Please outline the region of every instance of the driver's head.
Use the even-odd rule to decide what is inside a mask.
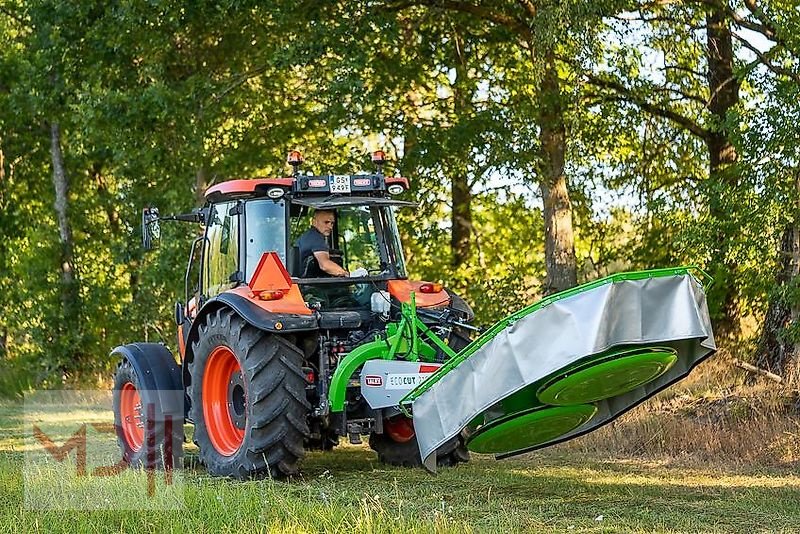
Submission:
[[[335,213],[330,210],[316,210],[312,218],[312,226],[318,230],[322,234],[327,237],[332,233],[333,227],[335,220]]]

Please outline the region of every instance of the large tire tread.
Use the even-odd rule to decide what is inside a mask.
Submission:
[[[282,478],[296,474],[304,454],[303,441],[310,434],[305,419],[310,406],[304,395],[305,378],[301,370],[303,358],[302,351],[284,338],[257,329],[249,325],[229,309],[221,309],[207,317],[205,324],[200,326],[200,336],[193,346],[194,359],[189,365],[192,381],[190,389],[192,418],[196,424],[195,439],[200,449],[200,460],[212,474],[244,479],[265,477]],[[242,371],[245,388],[245,402],[246,418],[243,441],[239,449],[230,456],[224,456],[214,448],[205,426],[202,404],[203,367],[213,349],[221,344],[229,347],[236,357]]]
[[[419,467],[423,465],[418,446],[416,436],[407,442],[401,443],[395,441],[387,434],[371,433],[369,440],[369,445],[377,454],[380,462],[390,465],[404,467]],[[438,448],[436,454],[438,467],[453,467],[460,463],[468,462],[470,458],[469,452],[466,448],[463,437],[459,435]]]

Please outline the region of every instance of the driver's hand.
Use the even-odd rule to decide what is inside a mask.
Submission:
[[[358,268],[353,271],[351,271],[349,276],[352,278],[364,277],[368,275],[368,273],[367,269],[366,269],[362,267]]]

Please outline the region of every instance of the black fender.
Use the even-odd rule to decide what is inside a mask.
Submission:
[[[474,311],[468,303],[461,297],[449,289],[447,291],[451,297],[451,301],[449,307],[460,314],[463,322],[470,323],[475,317]]]
[[[317,314],[306,315],[273,313],[258,306],[253,301],[235,293],[222,293],[207,303],[200,312],[201,315],[208,304],[215,301],[226,305],[232,309],[248,323],[259,329],[275,333],[311,331],[319,329]]]
[[[111,351],[111,356],[118,356],[128,361],[134,369],[139,380],[139,389],[158,393],[161,413],[175,416],[184,417],[184,402],[183,385],[180,367],[169,350],[163,345],[156,343],[134,343],[116,347]]]
[[[207,316],[222,308],[230,308],[246,322],[252,326],[258,329],[278,334],[284,334],[292,332],[301,332],[314,331],[319,329],[318,315],[279,314],[268,311],[258,306],[248,299],[233,293],[222,293],[204,303],[193,321],[186,337],[185,352],[183,360],[184,376],[188,378],[187,363],[193,361],[193,352],[192,345],[199,337],[199,326],[204,323]]]

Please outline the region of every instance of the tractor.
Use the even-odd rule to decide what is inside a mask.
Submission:
[[[296,474],[306,450],[331,450],[344,436],[357,445],[365,436],[381,463],[418,467],[422,461],[410,415],[398,402],[469,343],[474,313],[464,300],[438,283],[409,280],[394,211],[415,204],[395,198],[410,187],[407,178],[384,176],[385,153],[373,152],[374,174],[316,175],[301,172],[302,154],[292,150],[287,161],[294,168],[290,177],[231,180],[212,186],[205,193],[205,204],[191,213],[163,216],[153,207],[143,209],[143,247],[154,248],[160,238],[160,222],[173,220],[199,224],[203,232],[190,246],[182,300],[175,304],[178,358],[162,343],[133,343],[115,348],[111,355],[119,359],[113,387],[115,426],[124,461],[132,465],[172,465],[181,458],[184,422],[192,423],[200,460],[212,475],[246,479],[267,476],[279,478]],[[317,253],[302,255],[300,241],[318,211],[333,214],[331,232],[324,237],[327,256],[345,276],[332,276],[322,268]],[[461,434],[436,449],[437,465],[454,465],[470,459]]]

